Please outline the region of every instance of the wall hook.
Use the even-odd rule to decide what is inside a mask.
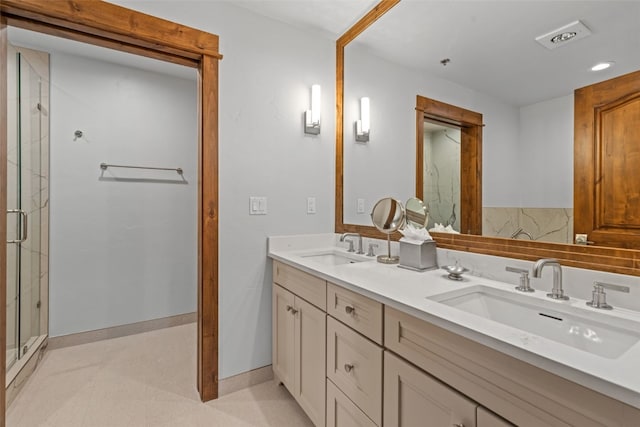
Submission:
[[[83,134],[84,133],[80,130],[76,130],[74,133],[74,140],[75,142],[78,138],[82,138]]]

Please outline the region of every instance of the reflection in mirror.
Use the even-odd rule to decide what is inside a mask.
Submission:
[[[461,133],[459,127],[428,120],[424,121],[424,131],[423,166],[424,170],[423,189],[423,198],[426,202],[430,215],[427,228],[433,228],[437,222],[443,226],[450,226],[456,231],[460,231],[460,176],[460,164],[461,158],[460,153]]]
[[[344,48],[343,224],[365,224],[357,210],[359,198],[367,203],[385,193],[400,199],[415,185],[414,145],[416,126],[413,101],[418,94],[482,113],[484,117],[482,163],[482,235],[509,238],[521,229],[539,241],[573,243],[574,157],[574,89],[640,69],[639,2],[582,1],[566,2],[500,2],[500,14],[495,14],[495,2],[406,2],[399,3]],[[535,42],[536,37],[579,19],[593,32],[590,36],[549,50]],[[369,145],[358,145],[353,135],[353,123],[358,117],[357,99],[368,95],[371,100],[371,131]],[[614,67],[593,73],[589,68],[602,60],[615,61]],[[449,209],[443,209],[441,221],[446,223],[454,211],[459,227],[460,215],[449,202]],[[517,30],[509,32],[509,37],[499,37],[498,29],[513,27],[513,22],[518,22]],[[429,205],[433,222],[437,210],[431,198],[417,192]],[[449,35],[444,41],[441,34]]]
[[[381,255],[377,257],[378,262],[389,264],[398,263],[400,257],[391,255],[390,240],[390,235],[398,230],[404,225],[405,217],[404,208],[400,202],[392,198],[383,198],[376,203],[371,213],[371,218],[374,225],[378,230],[386,234],[388,243],[387,247],[388,251],[387,255]]]
[[[429,220],[429,211],[427,207],[423,202],[423,201],[417,198],[411,198],[406,202],[405,209],[406,223],[416,228],[424,228],[428,224]]]

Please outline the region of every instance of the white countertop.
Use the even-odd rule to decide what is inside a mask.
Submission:
[[[375,257],[366,262],[333,266],[322,264],[303,256],[326,250],[347,251],[343,248],[337,248],[333,235],[273,237],[269,239],[269,257],[354,291],[496,350],[640,409],[640,341],[616,359],[602,357],[454,308],[427,298],[443,293],[478,285],[483,285],[518,294],[513,285],[466,274],[462,283],[447,279],[447,273],[440,269],[423,272],[416,272],[375,262]],[[568,301],[558,301],[547,298],[546,292],[536,291],[526,297],[542,299],[547,303],[571,306],[575,310],[580,310],[587,316],[605,316],[613,323],[633,321],[640,323],[640,312],[617,308],[609,312],[587,307],[584,300],[572,298]]]

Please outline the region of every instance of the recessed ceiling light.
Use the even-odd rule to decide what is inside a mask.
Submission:
[[[537,37],[534,39],[540,44],[550,50],[561,46],[565,46],[579,39],[589,36],[591,32],[580,20],[574,21],[562,27]]]
[[[611,61],[608,62],[602,62],[595,65],[590,69],[593,71],[599,71],[604,70],[610,67],[615,63]]]
[[[563,33],[556,35],[550,39],[551,43],[559,43],[567,41],[577,36],[577,32],[563,32]]]

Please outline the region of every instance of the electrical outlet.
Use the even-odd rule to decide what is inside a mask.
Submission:
[[[360,198],[358,199],[357,200],[357,213],[360,214],[364,214],[365,212],[365,199]]]
[[[314,197],[308,197],[307,200],[307,214],[315,214],[316,212],[316,198]]]

